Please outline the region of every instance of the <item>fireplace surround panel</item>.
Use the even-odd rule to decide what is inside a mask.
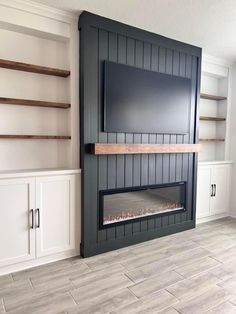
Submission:
[[[180,42],[99,16],[84,11],[79,18],[80,47],[80,131],[82,182],[82,214],[81,255],[85,257],[90,256],[166,235],[189,229],[195,226],[196,185],[197,155],[193,146],[197,144],[198,122],[198,111],[201,65],[201,49],[197,47]],[[104,61],[109,61],[150,71],[186,78],[190,80],[190,98],[188,132],[180,135],[177,130],[170,134],[158,133],[127,133],[122,130],[118,132],[104,132]],[[114,196],[125,196],[136,198],[136,204],[148,200],[150,206],[142,208],[132,208],[132,214],[125,212],[120,214],[124,208],[128,207],[127,202],[123,202],[123,206],[117,216],[119,221],[114,221],[115,213],[106,221],[101,213],[101,202]],[[162,212],[156,213],[152,202],[157,196],[152,188],[157,188],[163,192],[160,202],[165,200],[164,192],[167,187],[176,186],[180,183],[185,193],[185,202],[179,199],[171,205],[167,203],[163,205]],[[96,155],[95,151],[91,154],[91,147],[92,143],[101,144],[123,144],[125,149],[137,144],[141,144],[134,154],[117,150],[117,154],[104,153]],[[150,150],[150,146],[144,144],[151,145],[160,144],[157,152]],[[165,150],[168,145],[172,153]],[[139,150],[146,147],[145,153]],[[183,145],[180,151],[178,144]]]

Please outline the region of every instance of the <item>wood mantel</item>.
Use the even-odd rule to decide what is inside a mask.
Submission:
[[[103,155],[126,154],[149,154],[176,153],[191,153],[198,152],[202,149],[200,144],[109,144],[99,143],[95,143],[90,145],[90,153],[96,155]]]

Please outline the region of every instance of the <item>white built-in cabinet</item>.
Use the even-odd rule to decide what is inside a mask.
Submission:
[[[199,165],[198,170],[197,195],[197,218],[213,217],[222,214],[226,214],[230,212],[229,204],[231,180],[231,176],[230,176],[232,164],[231,163],[219,164],[221,163],[211,164],[203,164],[205,163]]]
[[[55,256],[60,253],[67,252],[71,254],[76,252],[76,244],[78,232],[78,214],[79,208],[76,200],[76,196],[77,180],[77,174],[61,174],[63,175],[34,176],[19,178],[12,178],[0,179],[0,197],[1,201],[0,220],[0,228],[1,232],[0,243],[0,275],[2,270],[8,266],[18,264],[20,270],[23,262],[39,260],[45,257]],[[31,266],[28,264],[24,266]]]

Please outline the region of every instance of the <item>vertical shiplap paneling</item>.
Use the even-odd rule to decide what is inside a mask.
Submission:
[[[132,177],[133,169],[133,163],[132,155],[125,155],[125,187],[130,187],[132,186],[132,182],[133,176]],[[133,234],[133,224],[131,223],[129,223],[125,225],[125,236],[128,236]],[[126,133],[125,136],[125,143],[130,144],[134,143],[133,142],[133,134]]]
[[[155,45],[152,44],[151,47],[151,70],[157,72],[158,72],[159,64],[159,47]]]
[[[169,183],[170,171],[170,158],[169,154],[163,154],[163,183]],[[169,223],[169,218],[168,216],[164,216],[160,219],[162,219],[162,226],[164,227],[168,225]],[[164,134],[163,138],[164,142],[164,144],[169,144],[170,142],[170,135],[168,134]]]
[[[152,71],[152,62],[154,61],[154,65],[157,68],[156,60],[152,60],[154,59],[152,57],[153,49],[152,45],[148,43],[144,43],[144,58],[143,65],[144,69]],[[155,182],[155,154],[148,154],[148,184],[154,184]],[[155,143],[155,134],[148,134],[148,143]]]
[[[116,166],[117,158],[115,155],[112,155],[108,156],[108,189],[112,189],[116,188],[116,172],[117,168]],[[117,62],[117,34],[110,32],[108,34],[108,60],[113,62]],[[116,133],[109,133],[108,136],[108,143],[116,143]]]
[[[170,154],[163,154],[163,183],[169,183],[170,175]],[[164,134],[163,139],[164,140],[163,143],[165,144],[169,144],[170,142],[170,135],[168,134]]]
[[[121,188],[125,186],[125,156],[123,155],[117,155],[117,163],[116,178],[117,182],[116,184],[117,188]],[[126,60],[127,42],[126,37],[118,34],[117,37],[117,62],[122,64],[126,64]],[[119,238],[123,238],[125,234],[125,225],[121,225],[116,227],[116,237]],[[125,134],[123,133],[117,133],[117,143],[125,143]]]
[[[156,160],[156,170],[155,174],[156,180],[156,184],[162,184],[163,182],[163,154],[156,154],[155,158]],[[164,135],[162,134],[157,134],[156,137],[156,143],[159,144],[163,144],[164,142]]]
[[[132,187],[133,183],[133,156],[131,155],[125,155],[125,186],[128,187]],[[127,37],[126,40],[126,64],[132,66],[136,65],[135,64],[135,40]],[[127,236],[132,235],[133,231],[133,225],[134,224],[130,223],[126,225],[125,226],[125,235]],[[133,139],[134,135],[132,134],[126,133],[125,138],[125,142],[128,144],[133,144]]]
[[[136,186],[140,186],[141,184],[141,156],[139,155],[134,155],[133,158],[133,185]],[[143,45],[141,41],[135,40],[135,57],[134,59],[136,68],[137,67],[142,68],[143,64]],[[141,225],[140,221],[133,223],[133,234],[137,233],[141,231]],[[134,134],[134,143],[138,144],[141,143],[141,134]]]
[[[186,69],[187,71],[186,62],[186,54],[181,52],[179,54],[179,71],[178,75],[184,77],[186,77]],[[188,167],[188,154],[182,154],[182,169],[181,181],[186,181],[186,167]],[[186,212],[181,214],[180,221],[182,222],[186,221],[187,215],[187,213]],[[182,138],[182,143],[188,143],[188,134],[184,134]],[[188,182],[186,187],[187,189],[188,191]],[[188,201],[186,207],[188,208]]]
[[[103,88],[104,66],[104,60],[108,60],[108,38],[109,34],[107,31],[98,29],[98,49],[99,71],[99,88],[98,86],[99,94],[99,113],[98,117],[99,121],[99,129],[98,127],[99,141],[101,143],[108,143],[108,134],[105,132],[103,132],[103,92],[102,94]],[[104,155],[103,157],[102,155],[97,157],[98,159],[98,166],[99,186],[99,190],[104,190],[108,188],[108,156]],[[98,242],[107,241],[107,230],[98,230]]]
[[[133,155],[133,186],[140,186],[141,184],[141,169],[140,165],[141,163],[141,159],[140,155]],[[140,232],[141,228],[141,226],[140,222],[134,222],[133,225],[133,233],[137,233]],[[134,143],[137,144],[141,143],[141,134],[134,134]]]
[[[170,154],[170,176],[169,180],[171,183],[176,182],[176,158],[177,154]],[[169,225],[173,225],[175,223],[176,219],[176,215],[180,215],[178,214],[174,214],[169,216],[169,222],[168,220]],[[170,143],[172,144],[176,144],[177,138],[178,137],[174,134],[171,134],[170,137]]]
[[[149,166],[148,170],[149,174],[148,176],[149,180],[148,184],[150,185],[154,185],[156,180],[156,160],[155,155],[157,154],[149,154]],[[156,142],[156,134],[150,134],[149,137],[149,143],[151,144],[155,144]]]
[[[162,184],[163,182],[163,154],[156,154],[155,157],[155,180],[156,184]],[[164,140],[164,135],[162,134],[156,134],[156,143],[159,144],[163,144]],[[160,228],[162,224],[162,220],[160,215],[159,217],[155,218],[155,226],[156,228]]]
[[[173,50],[169,49],[166,49],[166,71],[165,71],[166,73],[171,75],[172,73],[173,75]]]
[[[91,39],[89,43],[89,50],[88,54],[85,58],[85,69],[89,69],[91,65],[94,70],[94,74],[92,78],[85,70],[84,78],[84,85],[86,90],[84,92],[84,135],[84,143],[94,142],[95,144],[98,140],[98,129],[99,125],[98,121],[99,111],[99,86],[98,80],[99,75],[98,71],[99,65],[97,55],[92,53],[92,51],[98,52],[98,29],[91,27],[88,34]],[[84,205],[88,210],[88,214],[83,213],[84,228],[86,228],[86,238],[85,242],[96,244],[98,240],[97,237],[98,207],[98,201],[97,203],[98,195],[98,160],[95,156],[89,155],[84,160],[84,167],[86,174],[84,178],[84,190],[86,194],[84,194]],[[93,93],[89,93],[89,88],[93,89]],[[90,198],[90,192],[94,196]]]
[[[178,182],[182,181],[182,175],[183,159],[183,155],[184,154],[181,153],[177,154],[176,161],[176,181]],[[184,135],[178,135],[176,136],[177,138],[177,144],[181,144],[183,143],[183,139]]]
[[[170,182],[176,182],[176,159],[178,154],[170,154]],[[170,143],[172,144],[176,144],[177,142],[177,135],[173,134],[171,134],[170,137]]]
[[[194,154],[189,154],[188,159],[189,164],[188,171],[189,192],[189,194],[188,198],[192,201],[193,189],[193,183],[195,178],[193,178],[194,162]],[[190,126],[189,141],[190,143],[194,143],[195,130],[195,126],[193,122],[194,122],[196,118],[195,116],[196,114],[194,105],[196,101],[196,95],[194,91],[191,96],[191,105],[192,103],[191,110],[191,120],[192,122]],[[197,70],[198,72],[197,64],[198,60],[197,57],[192,57],[192,65],[191,78],[191,82],[192,86],[191,87],[193,91],[196,89],[194,88],[197,84]],[[193,218],[192,204],[191,202],[187,215],[187,220],[192,220]],[[188,75],[188,73],[185,74]]]
[[[174,51],[170,49],[167,49],[166,56],[166,73],[169,74],[173,75],[174,65]],[[175,171],[176,163],[176,155],[178,154],[169,154],[169,182],[175,182],[176,178],[175,176],[176,170]],[[176,144],[176,136],[175,134],[171,134],[169,138],[169,142],[172,144]]]
[[[144,154],[141,157],[141,185],[148,185],[148,156]],[[141,221],[140,224],[141,224],[140,229],[141,227],[141,232],[146,231],[147,229],[147,221]],[[141,139],[143,144],[144,143],[148,143],[148,134],[142,134]]]
[[[140,186],[141,184],[141,156],[139,155],[134,155],[133,158],[133,164],[134,162],[133,169],[133,182],[134,186]],[[135,66],[141,68],[143,67],[143,43],[140,41],[136,40],[135,43]],[[134,134],[134,143],[138,144],[141,143],[141,134]]]
[[[175,154],[175,160],[176,166],[175,164],[176,169],[175,172],[176,182],[180,182],[182,179],[182,168],[183,154]],[[176,76],[180,75],[180,54],[179,52],[174,50],[173,53],[173,75],[177,75]],[[179,134],[177,134],[176,137],[176,143],[178,144],[182,144],[182,139],[183,135]],[[179,218],[179,215],[178,216]]]
[[[188,176],[189,160],[189,154],[185,153],[183,155],[183,159],[182,176],[182,181],[187,181]],[[181,214],[181,220],[182,222],[187,220],[187,212],[185,212]],[[183,143],[186,144],[189,142],[189,136],[188,134],[183,136]],[[190,200],[188,196],[190,195],[188,193],[187,195],[187,201],[186,199],[187,205],[187,210],[189,210]],[[187,182],[187,189],[189,192],[189,182]]]
[[[128,187],[132,187],[133,183],[133,155],[125,155],[125,186]],[[126,64],[132,66],[136,65],[135,64],[135,40],[130,38],[127,38],[126,60]],[[133,144],[133,139],[134,135],[133,134],[129,134],[127,133],[125,138],[127,144]]]
[[[162,155],[160,154],[153,154],[149,155],[149,184],[156,184],[159,179],[162,183]],[[155,45],[151,45],[151,60],[150,69],[151,71],[155,71],[157,72],[159,68],[159,47]],[[161,222],[160,216],[159,218],[155,218],[151,219],[148,220],[148,230],[155,228],[157,228]],[[156,134],[150,134],[149,143],[154,144],[158,143],[158,135]]]
[[[167,49],[163,47],[160,47],[159,52],[159,72],[166,73],[167,67],[167,63],[166,59],[167,53]],[[162,168],[163,178],[163,183],[165,183],[169,182],[169,154],[163,154],[162,157],[163,157],[162,161],[163,165],[162,163],[163,170]],[[170,135],[166,134],[164,135],[163,136],[163,143],[165,144],[169,144],[169,136]]]
[[[142,154],[141,157],[141,185],[148,185],[148,156],[146,154]],[[148,142],[148,134],[142,134],[141,137],[141,143],[143,144],[147,144]]]
[[[148,168],[149,174],[149,185],[154,185],[155,183],[156,166],[155,161],[155,154],[150,154],[149,157],[149,170]],[[155,227],[155,218],[149,218],[148,221],[148,230],[154,229]],[[150,134],[149,137],[149,143],[151,144],[155,144],[156,142],[156,134]]]
[[[133,155],[125,155],[125,187],[132,187],[133,185]],[[126,133],[125,136],[125,143],[128,144],[133,144],[133,141],[134,135],[130,133]]]
[[[188,182],[187,197],[187,212],[183,214],[183,218],[185,221],[188,220],[191,215],[192,207],[192,184],[189,179],[188,174],[189,176],[189,171],[191,171],[190,166],[190,158],[191,158],[190,154],[184,154],[183,157],[183,172],[184,180]],[[192,79],[193,67],[193,60],[192,56],[185,54],[182,53],[179,61],[183,60],[182,63],[180,62],[180,68],[182,65],[182,71],[184,71],[183,64],[185,59],[185,71],[184,76]],[[192,131],[191,128],[194,124],[192,119],[194,114],[193,110],[195,110],[195,108],[191,108],[193,107],[195,103],[195,99],[191,99],[191,102],[192,106],[191,105],[190,119],[191,123],[190,124],[190,131],[188,135],[185,139],[185,143],[193,143],[193,137],[191,140],[190,135],[191,131],[193,132],[193,128]],[[196,80],[193,84],[193,81],[191,83],[192,93],[196,94],[193,85],[194,84],[196,84]],[[182,74],[181,70],[179,74]],[[194,75],[196,76],[196,72]]]
[[[116,188],[116,180],[117,166],[117,162],[116,164],[117,159],[116,155],[112,155],[108,156],[108,177],[107,175],[108,181],[107,183],[108,189],[112,189]],[[107,229],[107,240],[110,240],[115,238],[116,236],[116,228],[114,227],[110,227],[112,228]],[[108,143],[116,143],[116,133],[108,133]]]

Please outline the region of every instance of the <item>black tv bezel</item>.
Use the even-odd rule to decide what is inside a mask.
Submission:
[[[166,134],[185,135],[189,134],[189,131],[187,132],[177,132],[173,131],[165,132],[156,131],[156,132],[152,131],[154,132],[131,131],[125,131],[107,130],[107,123],[106,125],[107,117],[107,104],[106,93],[107,87],[106,80],[107,82],[106,71],[106,66],[108,63],[119,64],[123,66],[137,69],[141,71],[148,72],[152,72],[159,73],[165,76],[169,76],[179,78],[177,79],[181,78],[189,80],[191,86],[191,79],[186,77],[169,74],[157,71],[153,71],[145,69],[135,66],[133,66],[121,63],[113,62],[108,60],[104,60],[103,63],[103,98],[102,96],[103,103],[102,128],[102,132],[111,133],[119,133],[140,134]],[[189,129],[190,125],[190,113],[189,111],[188,128]],[[189,94],[191,100],[191,87],[190,89],[189,91],[190,95]]]

